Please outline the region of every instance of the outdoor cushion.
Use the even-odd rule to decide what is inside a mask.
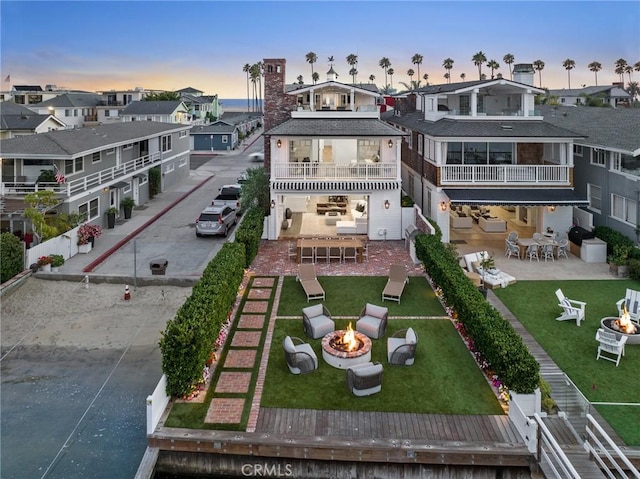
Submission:
[[[410,327],[407,331],[405,339],[406,339],[406,343],[410,344],[414,344],[417,342],[417,338],[414,330]]]
[[[304,308],[303,310],[306,315],[311,318],[323,315],[323,307],[321,303],[315,305]]]
[[[382,318],[388,312],[387,308],[371,304],[367,304],[365,312],[366,315],[375,317],[376,318]]]
[[[284,341],[283,346],[286,352],[290,353],[294,353],[296,352],[296,348],[290,336],[287,336]]]

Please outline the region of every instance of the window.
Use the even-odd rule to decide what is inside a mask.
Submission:
[[[179,168],[185,166],[187,163],[187,159],[188,158],[184,157],[180,159],[179,158],[178,165]]]
[[[224,144],[228,143],[228,135],[222,135],[221,138],[221,142]]]
[[[127,150],[133,148],[133,144],[127,144],[123,146],[123,150]]]
[[[513,155],[514,145],[511,143],[489,143],[489,163],[498,165],[505,164],[513,164]]]
[[[582,157],[583,155],[583,146],[574,144],[573,147],[573,152],[575,156],[579,156]]]
[[[65,109],[64,112],[65,117],[69,117],[72,116],[72,110],[70,109]]]
[[[69,175],[80,172],[84,171],[83,162],[83,158],[82,157],[72,160],[65,160],[65,175]]]
[[[85,218],[88,220],[92,220],[99,217],[99,202],[98,197],[86,203],[80,204],[78,208],[78,212],[81,218]]]
[[[93,152],[92,155],[92,163],[97,163],[101,161],[101,156],[100,152]]]
[[[478,142],[464,142],[464,164],[487,164],[487,144]]]
[[[468,95],[461,95],[459,100],[460,104],[460,115],[469,115],[470,113],[470,96]]]
[[[621,221],[634,225],[636,224],[637,216],[637,202],[625,197],[614,194],[612,194],[612,205],[611,216]]]
[[[594,148],[592,151],[591,160],[591,164],[603,166],[607,165],[606,164],[606,151],[598,148]]]
[[[143,185],[147,183],[148,183],[148,176],[147,174],[143,174],[139,176],[139,186]]]
[[[423,149],[424,139],[424,135],[420,134],[418,134],[417,144],[418,148],[418,153],[419,155],[423,155]]]
[[[105,117],[110,117],[110,115],[111,111],[109,110],[105,110]]]
[[[179,137],[182,138],[186,137],[187,135],[187,130],[184,130],[179,132]]]
[[[106,155],[111,155],[115,154],[115,148],[110,148],[106,150]]]
[[[130,193],[132,188],[130,182],[127,182],[127,185],[122,188],[122,193],[125,194]]]
[[[408,145],[408,147],[410,150],[413,149],[413,135],[410,131],[410,134],[406,136]],[[403,129],[404,131],[404,128]]]
[[[591,184],[587,184],[587,196],[589,200],[589,208],[590,208],[597,212],[601,212],[602,204],[602,190],[599,186]]]
[[[161,137],[162,151],[162,152],[171,151],[172,147],[171,143],[172,143],[171,139],[172,141],[171,135],[166,135]]]
[[[169,163],[164,166],[164,173],[170,173],[174,171],[175,167],[174,163],[172,162],[173,163]]]
[[[462,164],[462,142],[451,142],[447,143],[446,164]]]
[[[380,157],[380,140],[376,140],[358,139],[358,150],[357,157],[358,161],[363,162],[367,160],[379,161]]]

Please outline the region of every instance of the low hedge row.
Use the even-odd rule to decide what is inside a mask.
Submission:
[[[437,235],[419,235],[416,239],[416,252],[418,257],[424,264],[426,270],[436,285],[442,289],[445,302],[457,312],[459,321],[463,323],[467,332],[474,342],[476,348],[489,363],[497,376],[510,390],[520,393],[532,393],[539,385],[539,364],[528,350],[522,339],[498,311],[489,304],[466,276],[453,249],[443,244]]]
[[[594,233],[596,237],[606,242],[607,244],[607,255],[611,255],[613,252],[616,245],[628,246],[632,248],[634,246],[634,242],[629,238],[621,233],[607,226],[596,226],[594,229]],[[629,256],[631,258],[640,259],[640,250],[632,251]]]
[[[249,209],[245,214],[242,222],[237,228],[234,242],[225,243],[215,257],[206,267],[201,278],[193,288],[192,293],[178,311],[175,317],[169,321],[160,341],[160,346],[162,357],[162,369],[167,378],[167,394],[174,396],[185,396],[190,394],[194,387],[203,379],[203,369],[223,325],[227,320],[235,302],[243,277],[245,268],[249,266],[257,254],[263,229],[264,213],[260,208],[255,207]]]

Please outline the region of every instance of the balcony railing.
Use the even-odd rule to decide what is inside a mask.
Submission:
[[[330,180],[343,179],[347,180],[354,179],[393,179],[397,178],[398,166],[394,163],[386,163],[382,162],[373,164],[365,163],[346,164],[322,163],[316,163],[272,164],[272,177],[275,179],[295,179],[308,180],[326,179]]]
[[[570,185],[570,168],[565,165],[445,165],[440,167],[440,185],[478,184],[487,185],[503,185],[507,184],[522,185]]]
[[[25,181],[21,182],[14,181],[1,183],[1,195],[21,196],[38,191],[47,190],[51,190],[57,193],[68,197],[100,186],[110,181],[130,175],[146,167],[161,162],[161,152],[157,152],[150,155],[146,155],[129,161],[120,165],[109,168],[78,178],[70,180],[63,184],[53,183],[38,183]]]

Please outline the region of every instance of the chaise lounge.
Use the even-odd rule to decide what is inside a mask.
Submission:
[[[296,279],[300,282],[307,297],[308,302],[313,299],[313,300],[320,299],[325,300],[325,292],[324,290],[318,281],[315,270],[315,264],[301,264],[299,267],[299,273]]]

